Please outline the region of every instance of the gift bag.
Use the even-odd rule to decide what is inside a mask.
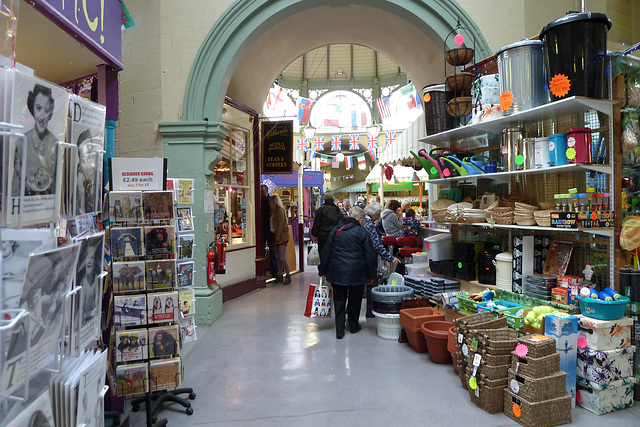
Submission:
[[[310,285],[307,298],[304,316],[311,318],[330,318],[332,314],[333,302],[332,287],[321,278],[319,285],[313,284]]]
[[[307,265],[313,266],[317,266],[320,265],[320,256],[317,243],[313,243],[310,250],[309,251],[307,259]]]

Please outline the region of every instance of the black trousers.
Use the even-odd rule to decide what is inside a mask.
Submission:
[[[333,285],[334,305],[336,332],[344,332],[345,328],[345,314],[347,315],[350,329],[352,330],[360,326],[358,321],[360,314],[361,306],[364,289],[364,285],[349,286]]]

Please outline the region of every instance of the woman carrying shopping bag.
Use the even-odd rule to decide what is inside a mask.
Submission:
[[[376,255],[369,234],[362,226],[365,219],[364,211],[358,207],[352,207],[348,217],[340,221],[336,227],[330,232],[329,237],[321,253],[321,262],[319,268],[319,274],[325,278],[333,286],[336,333],[336,339],[342,339],[345,333],[345,313],[348,319],[350,333],[356,333],[360,331],[359,319],[362,299],[365,284],[372,283],[375,275]]]

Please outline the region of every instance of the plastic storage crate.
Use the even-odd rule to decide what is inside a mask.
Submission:
[[[478,313],[477,302],[473,300],[469,297],[463,295],[459,295],[458,298],[459,307],[459,311],[467,313],[472,314]]]

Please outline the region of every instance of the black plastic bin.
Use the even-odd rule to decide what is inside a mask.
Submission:
[[[606,69],[607,34],[612,24],[606,14],[601,13],[569,11],[565,16],[557,19],[546,25],[540,32],[540,38],[543,42],[545,70],[548,82],[560,74],[569,78],[570,88],[567,95],[559,97],[550,92],[552,101],[572,96],[584,96],[594,98],[607,98]]]

